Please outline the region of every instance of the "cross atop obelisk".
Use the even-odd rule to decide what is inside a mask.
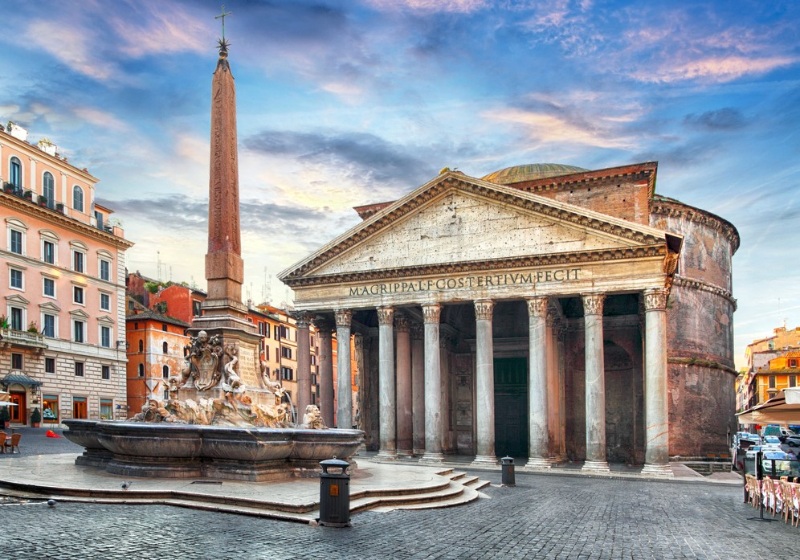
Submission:
[[[225,34],[224,17],[232,15],[232,12],[225,12],[225,8],[224,3],[221,7],[221,12],[223,12],[219,15],[215,16],[215,19],[221,19],[222,27],[222,35],[221,39],[224,43],[225,39]]]

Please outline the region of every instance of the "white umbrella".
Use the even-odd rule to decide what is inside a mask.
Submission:
[[[17,406],[17,403],[15,403],[7,401],[0,401],[0,407],[4,407]]]

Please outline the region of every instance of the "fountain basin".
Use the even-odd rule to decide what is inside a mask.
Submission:
[[[320,461],[334,457],[350,461],[363,441],[364,435],[361,430],[268,428],[248,428],[164,423],[116,422],[85,420],[63,420],[67,428],[63,436],[85,448],[84,454],[76,459],[76,464],[102,468],[111,473],[125,476],[183,478],[213,478],[258,481],[302,475],[317,471]]]

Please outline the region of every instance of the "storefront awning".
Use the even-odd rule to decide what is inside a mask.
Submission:
[[[10,373],[0,379],[0,384],[1,384],[7,387],[13,384],[17,384],[28,387],[39,387],[43,383],[21,372],[16,372],[14,373]]]
[[[738,414],[740,424],[800,424],[800,402],[797,391],[793,389],[786,389],[767,401],[748,410],[742,412]]]

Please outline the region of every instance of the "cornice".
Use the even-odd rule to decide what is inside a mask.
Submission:
[[[594,185],[600,186],[617,182],[622,178],[629,180],[647,181],[650,198],[654,195],[657,163],[653,162],[600,170],[592,171],[539,179],[508,185],[528,192],[560,191],[572,188]]]
[[[66,228],[79,232],[84,235],[102,240],[113,245],[117,248],[126,249],[132,247],[134,243],[125,239],[76,220],[49,208],[45,208],[17,196],[0,191],[0,203],[30,216],[39,218],[50,223],[56,223]]]
[[[701,367],[721,370],[734,375],[734,376],[738,376],[739,373],[733,368],[715,361],[698,358],[672,357],[668,357],[668,363],[673,365]]]
[[[733,296],[731,292],[727,290],[701,280],[686,278],[675,273],[673,281],[673,286],[707,292],[725,299],[731,303],[735,311],[737,308],[737,301]]]
[[[737,229],[728,221],[712,213],[688,205],[678,201],[661,197],[657,197],[652,200],[650,213],[667,217],[684,219],[708,227],[713,230],[721,232],[732,246],[732,253],[736,252],[740,245],[740,237]]]
[[[650,257],[665,257],[667,250],[665,244],[636,247],[579,252],[573,253],[534,255],[491,260],[447,263],[356,272],[339,273],[328,275],[301,277],[293,277],[282,279],[289,287],[298,287],[395,279],[399,278],[454,274],[498,270],[528,269],[538,267],[581,264]]]
[[[57,168],[67,168],[75,175],[80,177],[87,182],[95,185],[99,180],[84,169],[80,169],[71,164],[65,159],[51,155],[26,141],[21,140],[4,131],[0,131],[0,144],[12,146],[20,151],[25,153],[28,157],[32,157],[41,161],[46,161]]]
[[[333,242],[327,250],[323,250],[287,274],[280,274],[281,280],[291,286],[304,275],[338,256],[378,232],[388,227],[395,221],[454,188],[460,187],[469,192],[500,203],[507,204],[558,220],[630,240],[642,246],[664,244],[664,239],[631,227],[626,227],[622,220],[606,221],[602,215],[593,213],[584,213],[577,207],[573,210],[551,200],[537,196],[535,200],[517,195],[516,188],[496,185],[478,180],[474,182],[461,179],[456,175],[451,175],[384,213],[379,213],[364,222],[360,228],[347,237]]]

